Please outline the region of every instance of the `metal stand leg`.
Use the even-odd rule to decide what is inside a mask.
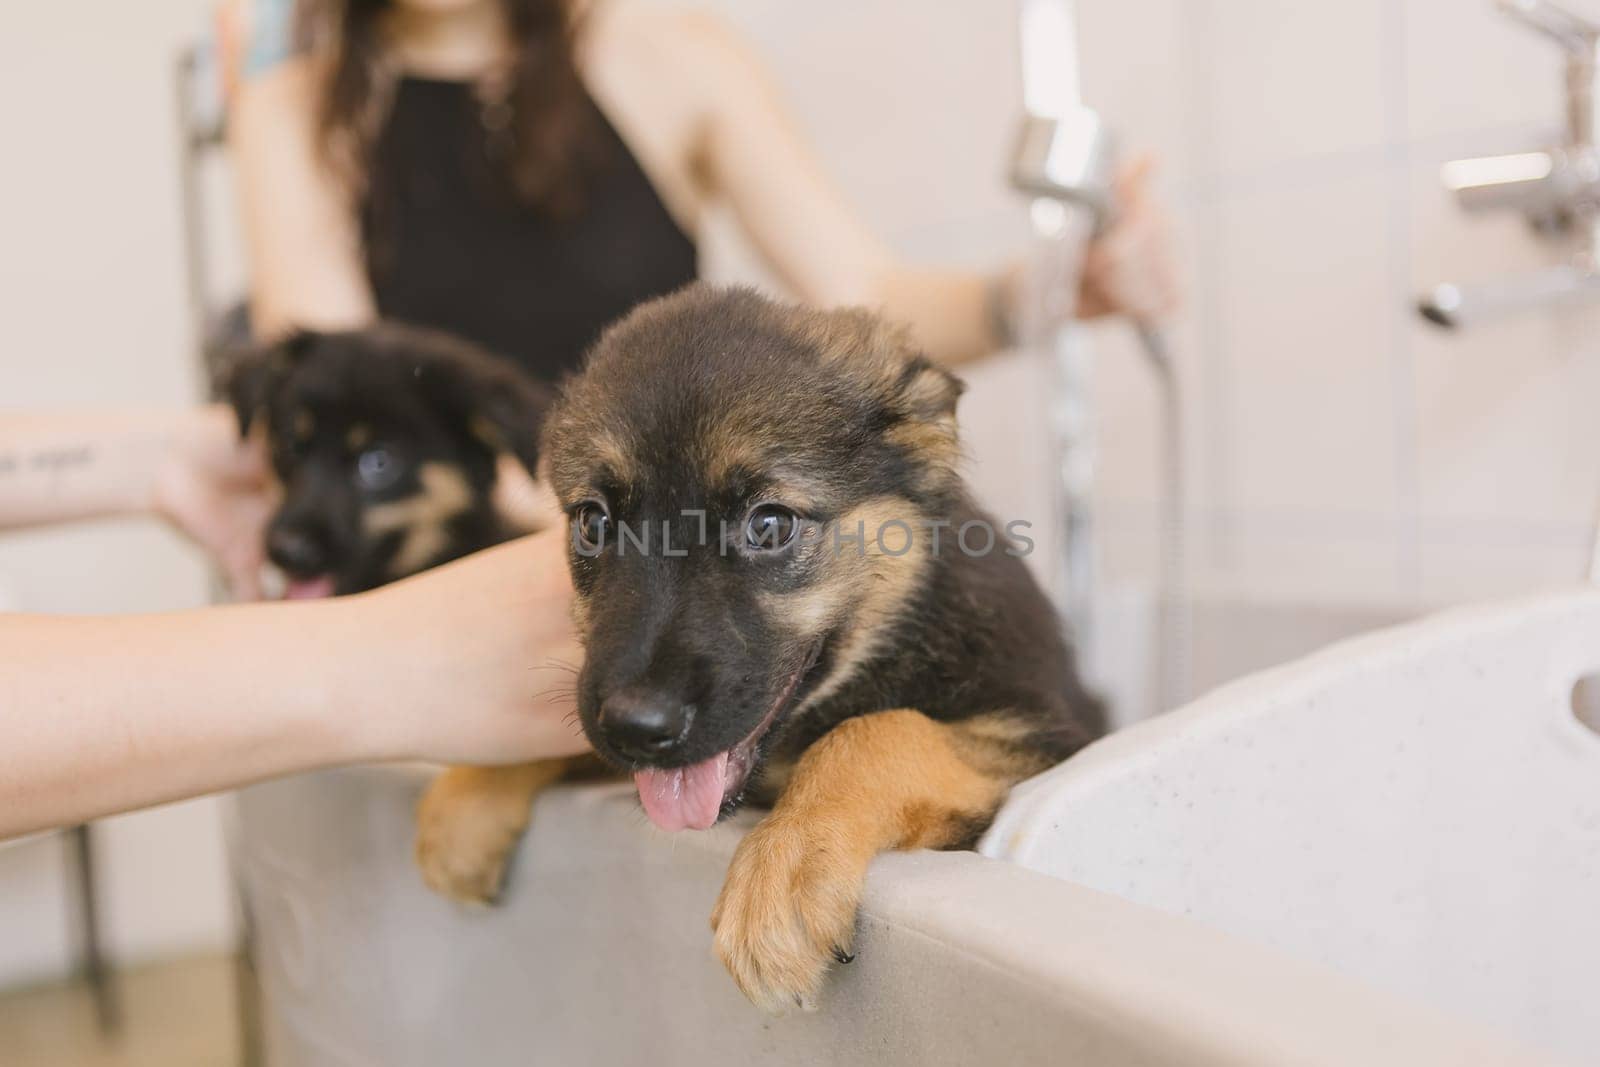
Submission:
[[[262,1067],[265,1061],[261,1011],[261,991],[255,963],[255,931],[246,906],[244,912],[242,938],[234,959],[238,1042],[241,1067]]]
[[[70,833],[77,878],[77,931],[80,954],[80,972],[89,985],[93,996],[98,1029],[103,1036],[112,1036],[120,1029],[121,1011],[114,984],[104,957],[97,901],[94,857],[91,827],[86,824],[75,827]]]

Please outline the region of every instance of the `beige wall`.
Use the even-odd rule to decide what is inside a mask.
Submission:
[[[1196,580],[1206,597],[1402,610],[1568,583],[1577,577],[1600,484],[1598,309],[1539,314],[1445,339],[1417,323],[1408,308],[1415,290],[1442,278],[1482,278],[1551,260],[1514,219],[1466,222],[1440,192],[1434,175],[1445,158],[1539,145],[1556,123],[1559,83],[1551,51],[1506,26],[1477,0],[1081,0],[1087,92],[1134,148],[1157,150],[1182,240],[1192,302],[1175,330],[1187,391]],[[208,5],[202,0],[0,5],[0,116],[8,135],[0,220],[5,354],[0,357],[0,406],[181,401],[191,390],[180,280],[169,58]],[[1025,219],[1001,178],[1017,103],[1011,3],[994,0],[715,0],[763,51],[825,163],[866,218],[909,256],[993,264],[1023,247]],[[129,951],[162,952],[225,937],[228,926],[213,807],[202,805],[120,819],[108,832],[114,940]],[[53,610],[142,610],[202,601],[204,570],[164,531],[132,524],[0,540],[0,581],[23,607]],[[1137,586],[1151,574],[1155,439],[1150,381],[1120,329],[1097,330],[1106,561],[1113,587]],[[1038,373],[1016,359],[977,371],[963,416],[982,491],[1007,516],[1046,520]],[[0,851],[0,981],[60,964],[53,844]],[[717,276],[750,276],[745,257],[719,232],[711,259]]]

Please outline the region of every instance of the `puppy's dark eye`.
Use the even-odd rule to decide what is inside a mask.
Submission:
[[[745,522],[744,535],[746,547],[751,550],[766,551],[780,549],[792,541],[800,526],[799,517],[788,508],[775,504],[762,504],[752,509]]]
[[[356,467],[357,480],[361,487],[367,491],[378,492],[393,487],[400,477],[400,465],[396,457],[387,447],[375,446],[362,451],[357,458]]]
[[[603,504],[597,501],[584,501],[573,512],[574,537],[578,545],[586,551],[597,552],[604,548],[609,534],[610,518]]]

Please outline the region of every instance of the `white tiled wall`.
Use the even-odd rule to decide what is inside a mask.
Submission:
[[[1388,605],[1403,610],[1578,581],[1600,491],[1600,423],[1592,416],[1600,378],[1600,309],[1540,313],[1447,336],[1420,322],[1410,308],[1415,293],[1441,280],[1480,280],[1552,263],[1560,253],[1531,238],[1518,218],[1467,220],[1439,187],[1438,165],[1462,155],[1521,150],[1547,143],[1560,125],[1561,79],[1556,50],[1510,23],[1486,0],[1182,0],[1082,0],[1089,96],[1136,146],[1154,148],[1169,162],[1167,185],[1195,266],[1186,357],[1190,419],[1195,423],[1197,581],[1212,596]],[[1107,447],[1104,489],[1109,513],[1140,516],[1121,501],[1138,474]],[[1128,355],[1117,338],[1106,339],[1107,360]],[[1600,17],[1600,3],[1574,5]]]

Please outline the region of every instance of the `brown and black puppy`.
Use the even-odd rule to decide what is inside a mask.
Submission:
[[[748,291],[694,288],[640,308],[603,337],[546,422],[544,468],[572,524],[571,566],[586,657],[576,688],[581,723],[600,756],[635,779],[646,815],[664,831],[708,827],[749,798],[773,809],[738,847],[712,919],[715,948],[746,995],[768,1011],[813,1004],[829,962],[850,960],[859,892],[871,858],[888,849],[971,847],[1013,784],[1067,757],[1103,730],[1101,706],[1082,689],[1055,613],[1002,528],[975,506],[958,475],[957,380],[912,350],[905,336],[864,311],[822,312],[776,304]],[[554,774],[527,767],[440,781],[429,816],[434,840],[453,840],[454,876],[429,880],[467,897],[499,877],[511,814]]]
[[[497,453],[510,452],[532,471],[549,394],[507,363],[467,343],[437,332],[397,325],[335,333],[303,332],[235,359],[223,385],[244,433],[263,423],[284,498],[267,531],[267,555],[286,574],[291,598],[361,592],[524,533],[508,524],[493,506]]]

